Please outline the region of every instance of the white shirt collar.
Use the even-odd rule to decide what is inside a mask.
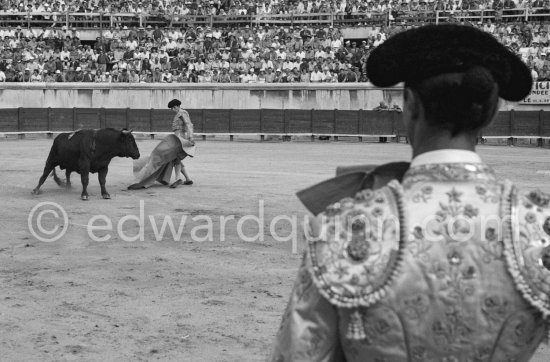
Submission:
[[[423,153],[415,157],[412,161],[410,166],[413,167],[429,164],[461,163],[482,163],[482,161],[478,154],[474,152],[466,150],[452,149],[442,149]]]

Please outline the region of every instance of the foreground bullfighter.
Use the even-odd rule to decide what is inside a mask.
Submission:
[[[137,160],[140,156],[139,150],[131,132],[125,129],[121,130],[108,128],[96,130],[81,130],[71,133],[62,133],[56,137],[51,149],[42,175],[37,186],[33,191],[33,194],[40,194],[40,188],[48,176],[53,172],[54,180],[58,185],[62,185],[62,181],[57,176],[55,172],[56,165],[66,170],[66,186],[70,188],[70,173],[75,172],[81,174],[82,189],[81,200],[88,200],[87,188],[89,181],[89,173],[97,173],[103,199],[109,199],[110,196],[105,187],[106,178],[109,164],[114,157],[130,157]]]

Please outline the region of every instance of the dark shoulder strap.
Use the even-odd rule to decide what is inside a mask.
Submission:
[[[356,193],[364,189],[377,189],[384,186],[393,179],[402,180],[405,173],[411,165],[407,162],[396,162],[385,164],[380,166],[368,165],[338,168],[336,177],[325,181],[298,192],[297,196],[307,209],[315,215],[317,215],[325,210],[327,206],[340,200],[346,197],[354,197]]]

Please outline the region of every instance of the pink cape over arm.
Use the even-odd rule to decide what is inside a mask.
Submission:
[[[188,140],[178,137],[174,134],[170,134],[158,144],[148,157],[141,158],[135,161],[133,169],[135,179],[135,183],[128,187],[131,189],[148,188],[157,181],[165,185],[169,183],[174,165],[174,160],[181,160],[187,156],[193,157],[195,153],[195,147],[194,143]]]

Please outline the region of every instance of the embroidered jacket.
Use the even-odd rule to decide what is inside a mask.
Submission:
[[[446,164],[426,164],[409,168],[401,183],[394,181],[377,190],[365,190],[331,205],[311,223],[307,250],[279,331],[272,361],[364,361],[381,362],[528,361],[547,335],[550,310],[550,197],[540,192],[527,192],[519,190],[509,182],[499,183],[490,167],[482,163],[450,163]]]
[[[178,113],[174,117],[172,124],[172,131],[178,136],[188,140],[193,140],[193,125],[190,119],[189,113],[181,108]]]

